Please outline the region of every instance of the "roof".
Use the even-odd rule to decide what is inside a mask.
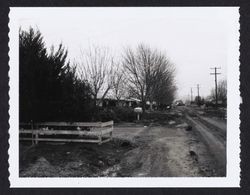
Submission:
[[[142,101],[136,98],[122,98],[119,100],[124,101],[138,102],[140,102]],[[108,100],[118,100],[116,98],[110,97],[106,97],[103,99]],[[102,98],[97,98],[99,100]]]

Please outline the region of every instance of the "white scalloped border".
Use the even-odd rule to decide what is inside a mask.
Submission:
[[[195,177],[173,177],[169,178],[165,177],[157,178],[158,177],[142,178],[19,178],[19,144],[18,146],[19,111],[18,103],[19,99],[18,88],[19,84],[18,79],[19,74],[18,58],[18,41],[19,43],[18,32],[19,28],[18,19],[24,9],[38,9],[36,8],[15,8],[11,7],[9,14],[9,65],[9,84],[10,88],[9,93],[9,126],[9,148],[8,152],[9,156],[9,179],[11,188],[16,187],[50,187],[100,187],[104,188],[109,187],[142,187],[146,188],[165,187],[240,187],[240,133],[239,129],[240,125],[240,111],[239,106],[241,102],[239,87],[239,64],[240,66],[239,57],[239,26],[239,7],[228,7],[225,9],[231,9],[232,13],[232,18],[228,18],[229,21],[233,22],[234,28],[231,29],[232,36],[229,43],[228,50],[228,79],[228,98],[227,147],[227,176],[219,178],[220,177],[199,178]],[[71,9],[81,9],[79,8],[59,8],[64,10]],[[129,8],[132,9],[151,9],[149,8]],[[113,8],[117,10],[122,8]],[[111,8],[102,8],[105,9],[113,9]],[[90,8],[82,8],[86,10]],[[48,9],[46,8],[38,8],[41,9]],[[160,9],[164,9],[162,6]]]

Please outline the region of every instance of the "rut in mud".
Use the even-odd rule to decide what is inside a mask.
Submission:
[[[216,169],[219,176],[225,176],[226,174],[226,123],[221,122],[223,121],[218,121],[214,119],[201,116],[194,109],[186,108],[184,109],[185,115],[185,117],[190,124],[194,127],[201,141],[206,144],[208,150],[211,154],[211,156],[214,160],[216,165]]]

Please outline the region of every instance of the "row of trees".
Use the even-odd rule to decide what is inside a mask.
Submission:
[[[99,101],[110,95],[119,101],[123,98],[135,97],[141,100],[144,111],[147,100],[159,104],[167,104],[172,102],[175,96],[176,89],[174,79],[175,70],[173,65],[163,53],[148,46],[141,44],[136,49],[128,48],[122,54],[121,60],[116,61],[107,48],[95,47],[93,46],[88,49],[83,51],[79,63],[72,64],[67,58],[68,54],[66,50],[61,43],[58,48],[53,47],[49,50],[45,47],[45,43],[40,32],[30,28],[27,32],[20,29],[19,36],[19,45],[20,85],[19,89],[20,99],[20,121],[39,120],[75,120],[84,121],[95,120],[94,115]]]
[[[145,45],[141,44],[135,49],[127,48],[123,54],[121,62],[115,62],[113,57],[110,54],[106,48],[92,47],[82,53],[82,57],[80,65],[81,69],[79,74],[83,80],[88,81],[92,89],[92,94],[96,103],[97,103],[98,94],[102,100],[109,94],[110,94],[119,101],[121,98],[128,97],[133,97],[141,100],[143,109],[145,110],[146,101],[153,102],[160,104],[169,104],[174,100],[176,88],[174,80],[175,72],[173,64],[170,62],[164,54],[157,50],[156,51]]]

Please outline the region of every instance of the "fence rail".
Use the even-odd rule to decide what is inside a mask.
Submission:
[[[20,127],[23,126],[30,126],[32,129],[20,128],[19,132],[20,136],[19,135],[20,140],[31,140],[33,144],[38,144],[39,141],[44,141],[67,142],[77,142],[96,143],[101,144],[109,141],[112,139],[113,125],[113,121],[106,122],[90,122],[86,123],[82,122],[75,122],[71,123],[63,122],[54,122],[34,123],[36,124],[28,123],[20,123]],[[76,127],[80,130],[69,130],[71,129],[64,130],[60,130],[60,126],[61,127],[69,127],[67,128]],[[81,127],[88,127],[90,131],[82,130],[81,131]],[[62,138],[60,137],[45,137],[48,136],[53,136],[51,135],[60,136],[66,136]],[[67,135],[71,135],[75,137],[67,138]],[[89,138],[87,139],[83,139],[82,135]],[[54,127],[59,128],[56,130],[51,128]]]

